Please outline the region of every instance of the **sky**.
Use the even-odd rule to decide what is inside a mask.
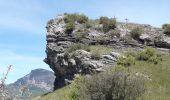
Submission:
[[[123,19],[128,18],[130,22],[132,22],[144,24],[148,24],[152,25],[156,27],[161,27],[162,24],[166,23],[170,23],[170,12],[169,14],[170,6],[170,0],[0,0],[0,78],[4,74],[2,73],[6,71],[8,66],[12,64],[12,68],[9,74],[7,80],[7,84],[15,81],[19,78],[27,74],[32,70],[38,68],[50,69],[48,65],[43,62],[43,60],[46,56],[45,52],[46,44],[46,31],[45,27],[48,20],[55,18],[58,14],[62,14],[66,12],[69,13],[79,13],[87,15],[91,19],[99,18],[101,16],[116,17],[118,21],[126,21]]]

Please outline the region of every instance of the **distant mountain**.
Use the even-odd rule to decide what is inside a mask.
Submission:
[[[16,94],[20,92],[19,91],[23,86],[28,87],[31,92],[32,92],[33,96],[39,95],[45,93],[49,92],[53,90],[53,85],[55,77],[53,72],[48,70],[42,69],[34,69],[36,70],[32,70],[30,73],[23,77],[19,79],[15,82],[11,84],[8,85],[8,87],[10,90],[12,92]]]

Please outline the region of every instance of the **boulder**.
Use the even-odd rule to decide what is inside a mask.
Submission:
[[[116,60],[113,56],[109,55],[103,55],[102,57],[105,59],[113,61],[117,61]]]
[[[165,48],[170,49],[170,37],[166,36],[163,36],[158,38],[153,42],[155,42],[155,46],[162,48]]]
[[[120,57],[120,54],[115,52],[111,52],[110,55],[117,59]]]

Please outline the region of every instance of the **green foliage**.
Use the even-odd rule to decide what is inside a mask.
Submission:
[[[72,33],[72,31],[73,31],[75,27],[75,23],[76,21],[81,24],[83,24],[87,22],[88,22],[88,17],[84,16],[86,15],[75,14],[77,13],[73,14],[65,14],[64,20],[66,24],[66,33]]]
[[[132,29],[130,33],[132,38],[138,40],[140,35],[144,32],[143,31],[141,28],[137,27],[133,29]]]
[[[108,17],[100,17],[99,22],[101,24],[108,23],[109,19]]]
[[[87,45],[79,43],[75,44],[74,44],[69,47],[66,51],[66,52],[71,53],[74,51],[82,49],[88,51],[89,52],[90,51],[90,47]]]
[[[170,28],[170,24],[163,24],[162,27],[163,29]]]
[[[170,35],[170,24],[165,24],[161,27],[165,30],[164,31],[163,33],[167,35]]]
[[[98,49],[97,51],[92,53],[91,56],[91,58],[95,60],[99,60],[101,57],[101,55]]]
[[[112,29],[115,29],[116,27],[116,20],[114,19],[110,19],[107,17],[100,17],[99,21],[100,19],[100,22],[99,23],[103,25],[103,32],[105,32],[105,33]]]
[[[151,63],[157,64],[160,60],[161,62],[161,59],[160,54],[159,56],[154,48],[147,48],[137,54],[137,60],[144,61],[153,62]]]
[[[91,24],[89,21],[85,23],[85,28],[87,28],[87,29],[93,26]]]
[[[72,31],[73,31],[75,27],[73,22],[70,22],[66,24],[66,31],[65,29],[66,33],[72,33]]]
[[[88,30],[86,29],[82,29],[84,30],[77,30],[79,31],[74,34],[75,36],[76,42],[80,42],[82,39],[86,38],[86,37],[88,34]]]
[[[88,21],[88,17],[82,14],[78,14],[74,13],[75,14],[65,14],[64,20],[66,23],[78,21],[77,22],[81,24],[83,23],[86,23]]]
[[[80,88],[81,88],[80,85],[84,80],[84,77],[81,76],[77,74],[77,76],[76,74],[74,80],[70,86],[70,90],[71,90],[69,95],[68,96],[68,100],[75,100],[77,97],[77,93]]]
[[[79,81],[77,90],[74,93],[74,100],[135,100],[139,97],[145,92],[144,83],[143,79],[140,77],[139,77],[132,75],[125,73],[127,72],[122,71],[118,71],[114,73],[109,72],[105,72],[98,74],[92,76],[88,78],[84,78],[84,80],[83,81]]]
[[[124,56],[119,58],[117,64],[120,65],[127,67],[135,64],[135,57],[131,56],[133,55],[127,55],[129,56]]]

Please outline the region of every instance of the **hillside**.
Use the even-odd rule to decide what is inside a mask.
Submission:
[[[36,70],[32,70],[30,73],[23,77],[19,79],[15,82],[8,85],[8,86],[10,90],[10,92],[15,93],[14,95],[18,94],[16,95],[18,95],[21,88],[25,86],[28,87],[29,90],[32,94],[32,96],[35,96],[43,94],[49,92],[53,90],[53,86],[54,80],[55,77],[53,72],[43,69],[34,69]]]
[[[148,82],[147,80],[146,86],[147,88],[147,92],[143,95],[143,97],[138,100],[169,100],[170,96],[169,94],[170,92],[170,83],[169,85],[170,79],[170,74],[169,76],[170,70],[170,65],[169,61],[170,59],[170,55],[164,55],[163,60],[162,62],[156,65],[154,65],[154,64],[141,61],[139,61],[134,65],[136,66],[131,66],[129,67],[131,71],[141,73],[146,75],[150,78]],[[71,92],[69,91],[72,91],[71,88],[72,90],[71,86],[67,86],[63,88],[57,90],[52,93],[47,94],[40,97],[34,98],[33,100],[67,100],[71,100],[69,99],[68,99]]]

